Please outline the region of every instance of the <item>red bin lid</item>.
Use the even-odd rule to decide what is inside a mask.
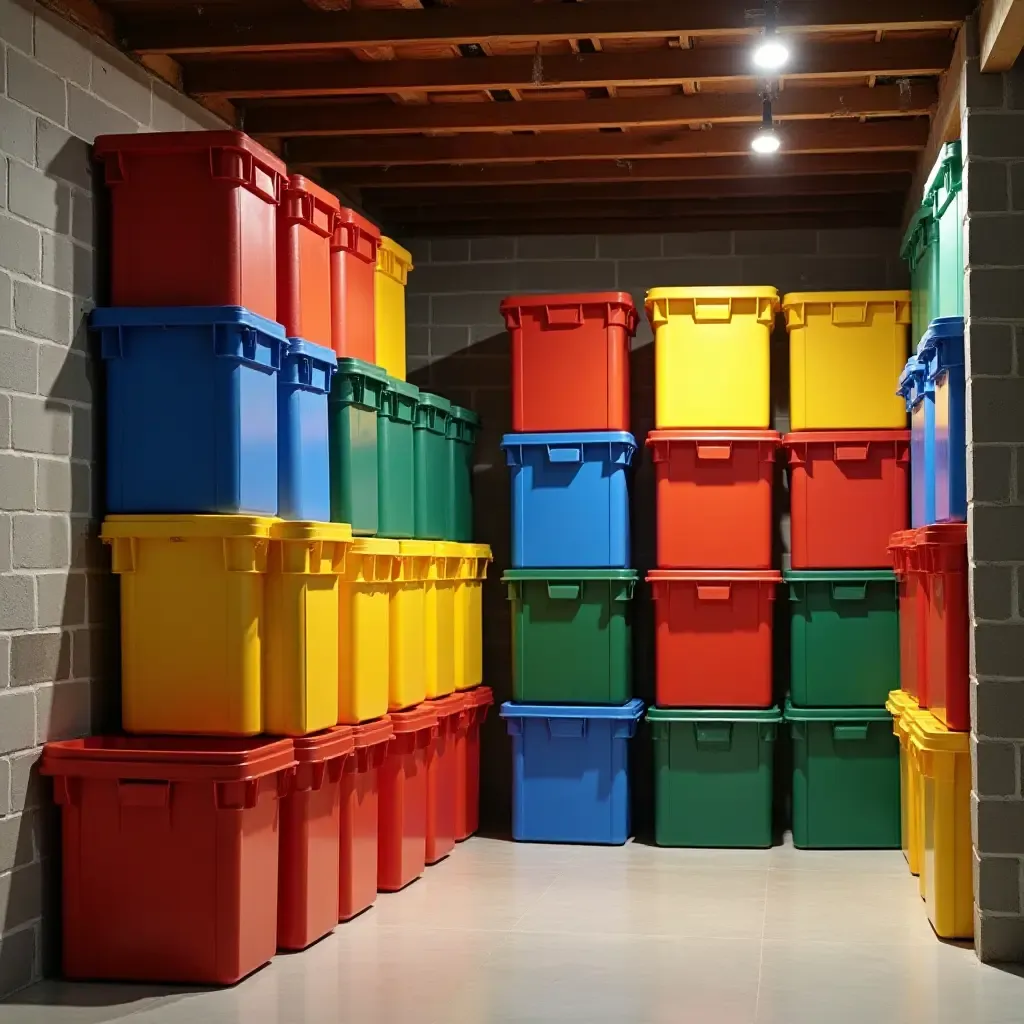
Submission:
[[[355,740],[352,726],[336,726],[314,734],[293,739],[296,761],[302,764],[323,763],[351,753],[355,748]]]
[[[448,718],[461,712],[466,709],[467,705],[466,699],[462,692],[457,692],[442,698],[433,699],[429,701],[430,706],[436,713],[438,719]]]
[[[503,313],[506,309],[519,308],[543,308],[556,306],[609,305],[624,306],[635,310],[635,304],[630,294],[625,292],[595,292],[588,293],[539,294],[535,295],[516,295],[504,298],[499,307]]]
[[[151,155],[203,151],[220,148],[239,149],[251,154],[270,170],[275,172],[283,178],[287,176],[287,168],[284,162],[270,151],[239,130],[214,131],[159,132],[136,134],[101,135],[96,138],[93,149],[94,155],[98,157],[118,153]]]
[[[494,704],[494,698],[493,691],[490,687],[484,686],[477,686],[475,688],[462,692],[466,702],[466,708],[467,710],[473,707],[489,706]]]
[[[381,231],[379,227],[366,218],[350,208],[342,206],[339,209],[339,219],[332,240],[332,251],[348,251],[366,262],[376,263],[377,253],[381,243]],[[372,259],[359,245],[360,237],[371,241]]]
[[[697,442],[706,441],[751,442],[772,442],[776,444],[780,443],[780,434],[773,430],[715,430],[709,431],[681,429],[651,430],[647,436],[646,444],[650,446],[657,442]]]
[[[394,732],[391,719],[388,714],[380,718],[351,727],[353,734],[355,750],[376,746],[388,742],[393,738]]]
[[[947,524],[938,524],[922,527],[915,531],[907,531],[918,534],[916,543],[926,545],[937,545],[966,547],[967,541],[967,523],[949,523]]]
[[[910,442],[910,431],[906,429],[890,429],[888,430],[870,430],[802,431],[784,434],[781,442],[783,447],[794,448],[810,444],[838,444],[884,442]]]
[[[341,206],[337,197],[311,180],[299,174],[291,174],[283,185],[283,191],[310,195],[316,201],[334,212],[340,212]]]
[[[438,724],[438,713],[432,706],[434,702],[425,702],[411,709],[392,713],[390,716],[395,735],[414,733],[434,727]]]
[[[651,570],[646,577],[647,582],[694,582],[749,583],[782,583],[782,573],[778,570]]]

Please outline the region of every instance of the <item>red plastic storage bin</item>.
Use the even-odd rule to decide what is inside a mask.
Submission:
[[[927,612],[921,568],[921,552],[918,546],[919,530],[897,531],[891,536],[888,548],[898,586],[899,605],[900,659],[900,674],[901,690],[920,702],[922,689],[921,683],[926,665],[926,646]]]
[[[390,713],[395,734],[380,772],[380,811],[378,861],[378,890],[388,892],[397,891],[418,878],[426,867],[427,799],[428,762],[438,729],[438,716],[432,702],[425,702],[410,710]]]
[[[659,707],[703,707],[766,708],[772,706],[772,614],[775,590],[782,578],[778,571],[704,571],[654,570],[648,574],[655,604],[655,643],[656,703]]]
[[[493,691],[489,687],[480,686],[463,692],[465,703],[461,713],[455,739],[456,745],[455,767],[456,777],[455,831],[456,841],[463,841],[475,833],[479,826],[480,782],[480,729],[494,701]]]
[[[282,161],[242,133],[234,131],[102,135],[96,139],[93,151],[111,191],[111,306],[241,306],[258,315],[277,321],[277,209],[287,169]]]
[[[279,801],[295,766],[292,740],[119,737],[91,737],[45,745],[41,773],[53,776],[55,799],[62,813],[63,928],[63,973],[71,979],[230,985],[271,960],[277,947]]]
[[[458,773],[456,763],[458,755],[458,738],[461,716],[467,702],[462,692],[429,702],[437,715],[438,723],[433,744],[430,750],[427,763],[426,844],[425,860],[427,865],[436,864],[454,850],[455,840]]]
[[[728,430],[709,432],[686,430],[655,430],[648,434],[646,443],[652,450],[656,479],[657,565],[663,568],[770,569],[771,565],[773,463],[781,435],[770,430]]]
[[[277,258],[278,320],[285,328],[287,335],[328,347],[332,347],[331,250],[340,217],[340,204],[333,195],[300,175],[291,175],[284,184],[278,214]]]
[[[638,317],[632,298],[623,292],[548,295],[508,297],[499,305],[511,337],[513,376],[513,432],[584,431],[626,431],[630,430],[629,373],[630,340],[635,333]]]
[[[890,563],[888,548],[890,535],[908,528],[909,430],[876,430],[872,431],[809,431],[787,434],[781,439],[789,460],[791,515],[791,565],[792,569],[867,568],[887,568]]]
[[[927,619],[925,639],[925,668],[920,702],[952,731],[969,731],[971,727],[969,703],[969,646],[967,526],[961,523],[952,523],[919,528],[918,550],[920,554],[921,575]]]
[[[379,777],[393,733],[390,716],[352,727],[354,752],[345,762],[341,783],[340,838],[340,875],[338,920],[342,922],[349,920],[372,906],[377,897]]]
[[[287,794],[281,802],[281,821],[278,905],[278,949],[300,951],[330,932],[338,922],[340,844],[341,836],[341,781],[345,764],[354,749],[352,728],[340,726],[318,733],[293,740],[297,767]]]
[[[356,358],[372,364],[376,363],[374,276],[381,239],[380,228],[349,208],[341,207],[331,244],[331,291],[332,347],[338,356]]]

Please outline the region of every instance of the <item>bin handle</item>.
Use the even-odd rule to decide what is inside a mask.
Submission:
[[[583,459],[583,454],[582,447],[561,447],[557,448],[549,445],[547,448],[549,460],[553,463],[572,464],[582,463]]]
[[[867,322],[868,303],[833,303],[831,320],[834,325],[863,325]]]
[[[732,318],[732,298],[717,299],[706,297],[694,301],[693,319],[695,323],[720,323],[729,322]]]
[[[556,584],[548,582],[547,589],[549,598],[555,600],[579,600],[581,589],[581,584]]]
[[[546,324],[551,327],[578,326],[583,323],[583,309],[582,305],[563,307],[564,306],[555,307],[545,306]]]
[[[732,728],[732,723],[725,722],[696,724],[694,727],[697,747],[727,747],[731,746]]]
[[[732,451],[732,444],[728,442],[724,443],[700,443],[698,442],[696,446],[697,456],[698,460],[719,461],[730,460]]]
[[[866,461],[868,457],[869,453],[870,444],[866,442],[862,444],[836,444],[834,447],[834,454],[836,462],[849,461]]]
[[[696,589],[697,595],[697,599],[701,601],[729,601],[731,594],[731,583],[713,585],[703,584],[697,584]]]
[[[169,806],[170,800],[170,785],[169,781],[118,780],[117,786],[118,802],[123,807],[146,808],[163,808]]]
[[[557,738],[577,739],[584,737],[586,721],[582,718],[548,718],[548,728],[550,737]]]
[[[866,598],[867,592],[867,583],[839,583],[833,582],[831,586],[833,600],[838,601],[862,601]]]
[[[868,735],[868,723],[849,724],[834,724],[832,729],[833,737],[836,741],[863,741],[867,739]]]

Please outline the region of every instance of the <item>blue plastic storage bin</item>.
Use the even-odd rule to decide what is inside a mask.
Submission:
[[[91,315],[91,327],[99,333],[107,380],[107,513],[278,514],[278,407],[277,378],[286,339],[283,326],[238,307],[97,308]]]
[[[503,703],[500,714],[506,721],[513,748],[513,838],[519,841],[533,841],[624,844],[630,833],[628,740],[633,737],[645,705],[637,698],[621,706],[574,706]]]
[[[934,490],[935,518],[937,522],[966,522],[966,452],[964,323],[962,317],[942,317],[932,321],[920,345],[921,358],[925,361],[927,375],[934,387]]]
[[[296,338],[289,338],[285,346],[278,381],[278,397],[279,517],[290,520],[330,522],[330,469],[328,427],[328,396],[337,366],[337,357],[331,349]]]
[[[914,528],[934,523],[934,477],[933,473],[934,433],[934,414],[933,387],[927,376],[925,366],[917,355],[912,355],[908,360],[900,377],[897,392],[904,398],[911,421],[911,523]]]
[[[634,437],[627,432],[585,432],[577,433],[526,433],[505,435],[501,443],[511,470],[513,539],[511,564],[516,568],[628,568],[630,561],[629,516],[627,471],[637,448]]]

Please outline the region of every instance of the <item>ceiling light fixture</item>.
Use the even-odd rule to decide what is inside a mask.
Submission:
[[[751,147],[754,152],[760,155],[770,155],[776,153],[781,148],[781,140],[775,129],[773,121],[771,99],[767,96],[763,101],[763,107],[762,122],[758,130],[751,140]]]
[[[775,71],[783,67],[788,61],[790,54],[789,49],[776,33],[776,4],[770,0],[766,0],[765,7],[765,31],[753,54],[753,62],[760,69],[771,71]]]

